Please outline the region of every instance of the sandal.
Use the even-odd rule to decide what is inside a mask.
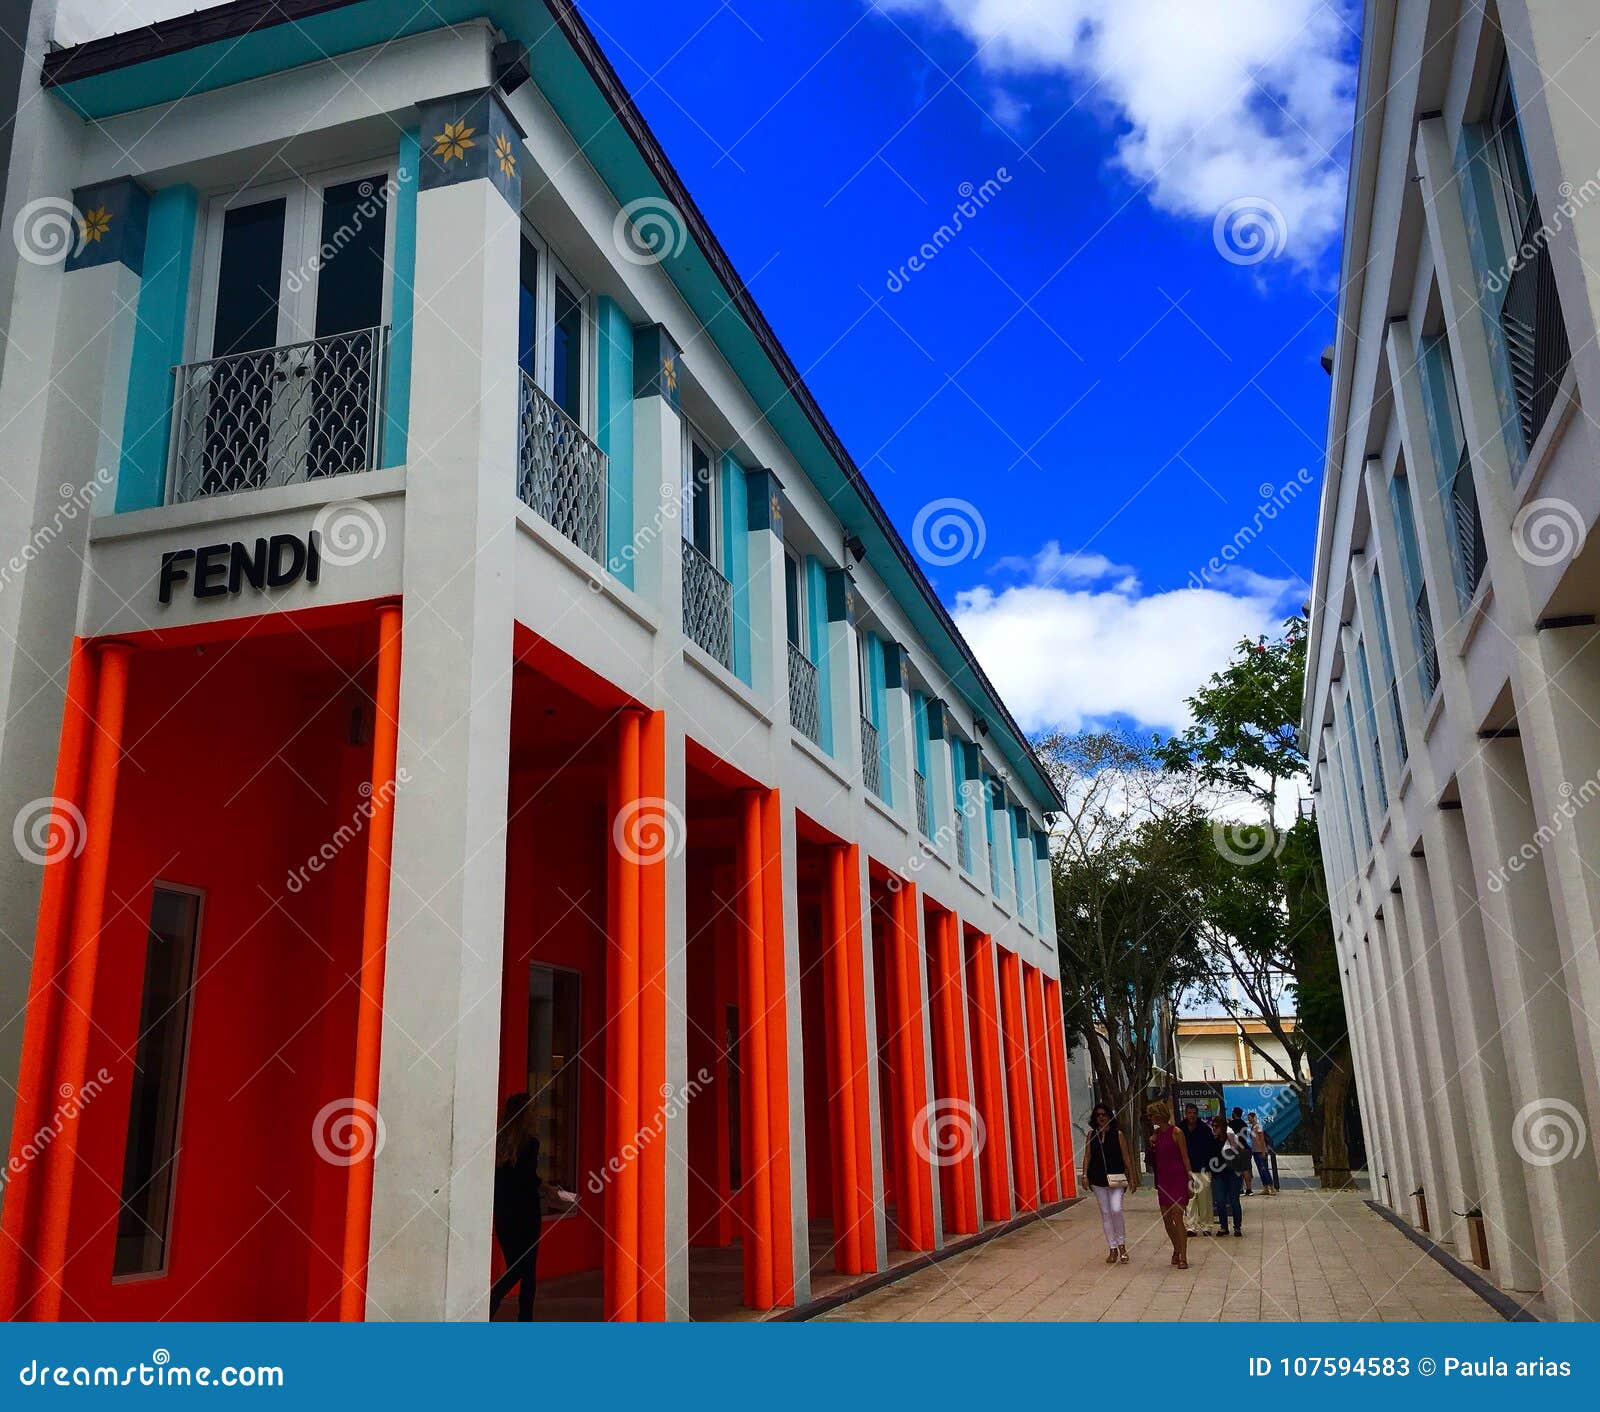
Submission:
[[[1119,1247],[1117,1251],[1118,1261],[1119,1264],[1126,1264],[1130,1261],[1126,1247]]]
[[[1174,1261],[1177,1268],[1181,1270],[1187,1270],[1189,1267],[1188,1261],[1185,1259]]]

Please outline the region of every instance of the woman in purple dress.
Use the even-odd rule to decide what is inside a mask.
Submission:
[[[1173,1123],[1171,1108],[1166,1101],[1157,1101],[1148,1105],[1146,1113],[1153,1130],[1151,1153],[1159,1206],[1163,1223],[1173,1247],[1172,1264],[1179,1269],[1187,1269],[1185,1209],[1189,1200],[1191,1172],[1183,1131]]]

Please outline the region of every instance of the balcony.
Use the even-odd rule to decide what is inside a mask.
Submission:
[[[789,714],[792,725],[815,744],[822,745],[820,694],[817,667],[794,643],[788,643],[788,672]]]
[[[683,574],[682,601],[684,634],[724,666],[732,671],[732,584],[690,540],[682,539]]]
[[[879,799],[884,799],[881,752],[878,729],[870,720],[863,716],[860,721],[863,776],[865,784]]]
[[[1487,566],[1486,547],[1468,449],[1463,446],[1451,484],[1450,498],[1455,540],[1454,551],[1461,576],[1461,595],[1463,612],[1470,604]]]
[[[932,839],[933,833],[926,778],[922,771],[918,770],[914,772],[914,788],[916,812],[918,827],[923,836]]]
[[[214,495],[295,484],[372,469],[381,463],[388,343],[388,327],[374,327],[303,342],[176,366],[169,471],[168,503],[190,502]]]
[[[968,821],[965,808],[961,801],[958,793],[957,806],[954,813],[958,860],[961,866],[969,871],[972,867],[972,854],[968,830]]]
[[[1530,208],[1500,309],[1500,324],[1505,341],[1524,448],[1531,449],[1547,418],[1572,355],[1541,215],[1537,203]]]
[[[522,373],[520,391],[517,493],[520,500],[594,561],[604,563],[608,463],[606,455],[526,373]]]

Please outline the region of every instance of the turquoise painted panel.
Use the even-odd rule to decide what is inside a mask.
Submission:
[[[915,745],[915,758],[917,771],[926,777],[928,770],[927,742],[928,736],[928,717],[926,697],[919,691],[913,691],[912,697],[913,713],[913,730]]]
[[[733,612],[733,671],[747,685],[752,684],[752,647],[747,484],[745,472],[734,457],[724,453],[720,468],[722,520],[721,532],[724,551],[724,570],[732,586]]]
[[[398,152],[396,193],[392,205],[394,216],[394,252],[391,279],[391,329],[383,463],[387,466],[403,465],[407,461],[414,324],[418,176],[420,160],[420,131],[415,128],[401,133]]]
[[[1461,450],[1454,419],[1451,414],[1453,369],[1445,334],[1424,336],[1420,343],[1420,374],[1430,442],[1436,466],[1438,493],[1446,524],[1450,555],[1457,592],[1464,608],[1470,599],[1457,522],[1452,485]]]
[[[830,755],[834,754],[833,699],[831,689],[831,661],[828,649],[827,574],[825,566],[815,556],[808,556],[805,560],[809,654],[817,669],[822,747]]]
[[[631,588],[635,584],[633,542],[635,530],[633,494],[634,432],[632,387],[634,335],[629,321],[614,300],[604,296],[598,300],[596,312],[597,332],[597,443],[608,458],[606,524],[607,564],[612,574]]]
[[[894,804],[890,761],[884,641],[871,631],[866,634],[865,643],[868,654],[868,689],[869,695],[868,716],[878,731],[881,797],[885,803]]]
[[[191,266],[198,220],[198,197],[193,187],[179,186],[159,190],[150,199],[144,248],[144,274],[137,307],[115,506],[118,511],[156,507],[164,502],[173,386],[171,367],[184,361]]]

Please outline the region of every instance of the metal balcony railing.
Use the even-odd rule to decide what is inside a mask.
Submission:
[[[732,670],[732,584],[692,542],[684,538],[682,542],[683,579],[682,594],[683,628],[685,634],[724,666]]]
[[[1463,612],[1471,602],[1487,565],[1487,553],[1475,485],[1468,450],[1463,447],[1451,484],[1451,501],[1456,540],[1454,549],[1461,575],[1461,595]]]
[[[861,720],[861,736],[863,779],[868,788],[881,799],[883,795],[882,764],[878,729],[870,720],[863,716]]]
[[[174,408],[169,463],[169,502],[187,502],[214,495],[297,483],[371,469],[380,464],[388,345],[388,327],[372,327],[303,342],[174,366]]]
[[[794,643],[788,645],[788,676],[789,712],[792,725],[815,744],[822,745],[820,694],[817,667]]]
[[[517,492],[520,500],[592,559],[604,563],[608,462],[605,454],[558,405],[523,372],[520,388]]]
[[[1422,675],[1424,702],[1431,700],[1438,686],[1440,668],[1431,615],[1431,609],[1426,584],[1419,589],[1414,606],[1414,615],[1419,647],[1419,665]]]
[[[919,770],[914,772],[914,786],[917,820],[919,829],[924,836],[931,839],[933,835],[926,778],[922,772]]]
[[[966,812],[958,796],[957,803],[954,813],[958,858],[960,865],[970,871],[972,866],[972,856]]]
[[[1572,355],[1539,206],[1533,203],[1523,230],[1516,263],[1512,268],[1500,309],[1500,324],[1504,336],[1524,446],[1531,448],[1549,413]]]

